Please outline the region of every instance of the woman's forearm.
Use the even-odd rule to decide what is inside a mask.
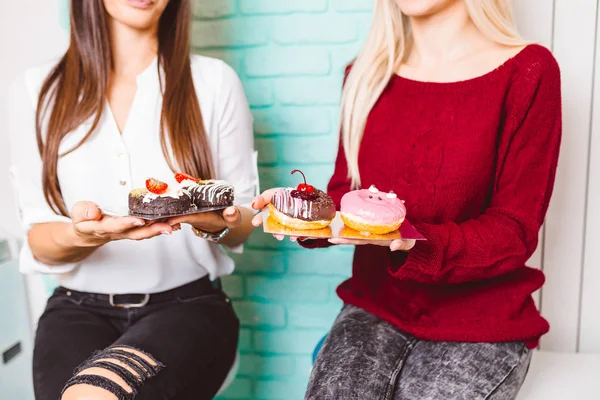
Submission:
[[[35,258],[42,263],[52,266],[60,265],[60,264],[77,262],[89,256],[98,246],[89,247],[84,245],[83,242],[76,233],[72,224],[63,222],[51,222],[34,225],[28,235],[28,243]]]
[[[232,229],[230,231],[219,243],[230,247],[234,247],[244,243],[248,238],[252,232],[254,228],[251,222],[254,215],[253,211],[245,207],[238,207],[241,215],[241,221],[239,225]]]

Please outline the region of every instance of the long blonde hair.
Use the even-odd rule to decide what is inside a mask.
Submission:
[[[359,188],[361,184],[358,165],[358,154],[368,115],[395,72],[408,55],[411,43],[410,25],[407,16],[403,14],[394,0],[375,0],[375,5],[372,25],[362,49],[352,66],[351,70],[347,77],[342,94],[340,117],[340,128],[342,135],[342,143],[347,161],[348,173],[352,188]],[[526,43],[517,32],[512,10],[511,0],[464,0],[470,17],[477,28],[489,39],[501,44],[517,46]]]

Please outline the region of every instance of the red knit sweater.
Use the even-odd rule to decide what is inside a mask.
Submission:
[[[524,266],[538,245],[538,234],[545,216],[553,187],[561,137],[561,96],[559,67],[549,50],[537,45],[530,45],[497,69],[480,77],[454,83],[426,83],[395,76],[369,114],[359,154],[359,167],[363,188],[373,184],[381,190],[392,190],[406,201],[407,217],[428,240],[419,243],[409,252],[392,252],[386,247],[366,245],[355,247],[352,277],[341,284],[336,291],[343,301],[360,307],[422,339],[442,341],[489,342],[523,340],[531,348],[536,346],[540,336],[549,330],[549,325],[536,309],[531,294],[544,284],[544,272]],[[340,148],[328,192],[339,207],[342,195],[350,190],[344,153]],[[325,247],[329,243],[316,240],[303,243],[304,247]]]

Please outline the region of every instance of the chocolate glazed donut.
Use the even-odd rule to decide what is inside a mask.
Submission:
[[[271,216],[279,223],[293,229],[319,229],[327,227],[336,215],[336,208],[332,199],[326,193],[307,184],[305,179],[305,183],[298,185],[297,189],[291,188],[286,188],[277,190],[272,197],[269,207]],[[295,169],[292,173],[298,172],[303,173]]]

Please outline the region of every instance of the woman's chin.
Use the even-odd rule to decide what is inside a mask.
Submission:
[[[110,17],[121,24],[136,29],[147,29],[155,26],[158,22],[164,10],[168,3],[168,0],[104,0],[104,5],[106,10]]]
[[[413,18],[425,18],[437,13],[449,7],[455,3],[455,0],[394,0],[404,15]]]

